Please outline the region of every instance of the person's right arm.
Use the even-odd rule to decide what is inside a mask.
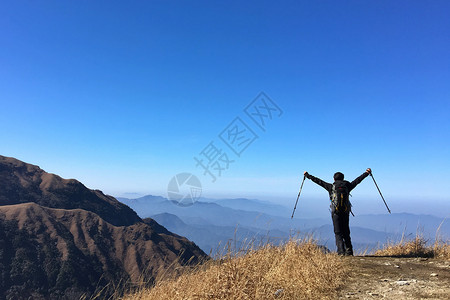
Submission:
[[[311,180],[315,183],[321,186],[325,189],[330,193],[331,193],[332,188],[332,184],[326,182],[316,177],[311,175],[307,172],[305,171],[304,173],[305,177]]]

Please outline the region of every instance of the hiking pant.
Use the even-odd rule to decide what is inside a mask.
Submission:
[[[336,243],[337,249],[337,253],[340,255],[353,255],[353,250],[351,242],[350,234],[349,221],[349,213],[344,213],[346,212],[340,213],[332,212],[332,218],[334,229]]]

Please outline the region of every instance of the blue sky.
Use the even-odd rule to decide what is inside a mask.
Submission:
[[[0,96],[1,110],[0,153],[38,165],[47,171],[69,178],[76,178],[89,186],[117,196],[129,192],[165,195],[169,180],[179,172],[195,173],[203,183],[205,197],[254,197],[294,202],[304,170],[329,181],[334,172],[340,170],[351,180],[370,166],[386,197],[400,210],[412,199],[425,200],[438,210],[448,204],[450,132],[450,26],[448,1],[277,1],[76,1],[3,1],[0,5]],[[214,184],[196,165],[194,159],[212,140],[235,160]],[[237,158],[217,137],[236,117],[241,117],[260,137]],[[264,133],[242,111],[262,90],[283,110],[282,116],[271,119]],[[374,184],[366,180],[355,192],[360,199],[379,199]],[[310,183],[305,186],[305,197],[327,197],[320,189]]]

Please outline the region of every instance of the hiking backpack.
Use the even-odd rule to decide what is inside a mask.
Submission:
[[[336,212],[347,212],[351,211],[351,204],[349,200],[349,191],[345,182],[343,181],[338,181],[332,184],[332,192],[330,198],[333,207]]]

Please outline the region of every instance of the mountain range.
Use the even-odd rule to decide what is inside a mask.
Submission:
[[[192,242],[181,236],[172,233],[151,218],[141,219],[131,208],[98,190],[91,190],[75,179],[64,179],[56,175],[45,172],[37,166],[25,163],[13,158],[0,156],[0,299],[76,299],[98,295],[105,297],[117,290],[117,284],[121,282],[130,286],[142,280],[150,284],[159,273],[169,267],[195,263],[207,258],[206,254]]]
[[[187,207],[178,206],[163,197],[149,195],[137,199],[117,198],[127,204],[143,217],[152,217],[169,230],[184,236],[193,241],[207,253],[211,254],[230,243],[238,248],[246,244],[249,240],[256,241],[269,240],[275,243],[283,242],[291,236],[312,237],[331,249],[334,249],[334,235],[330,219],[320,218],[290,218],[292,211],[281,205],[255,199],[212,199],[202,198],[191,206]],[[374,250],[382,244],[397,241],[403,237],[409,238],[419,234],[431,242],[435,240],[437,234],[440,239],[448,240],[450,236],[450,223],[440,218],[429,215],[419,215],[404,213],[394,213],[392,214],[366,215],[357,215],[351,218],[350,223],[353,243],[356,251],[361,252]]]

